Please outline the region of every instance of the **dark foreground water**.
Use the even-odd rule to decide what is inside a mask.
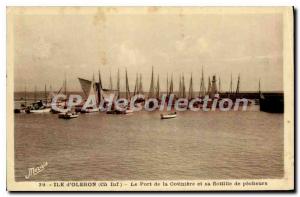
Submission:
[[[283,114],[271,114],[257,111],[247,112],[193,112],[189,111],[179,113],[177,119],[161,120],[158,112],[139,112],[129,115],[108,115],[104,113],[82,114],[76,119],[70,120],[58,119],[56,114],[15,114],[15,175],[17,181],[24,181],[29,168],[48,162],[46,169],[29,180],[100,180],[161,179],[215,179],[258,178],[278,178],[283,176]]]

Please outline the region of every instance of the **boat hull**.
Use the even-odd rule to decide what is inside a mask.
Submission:
[[[45,109],[31,110],[28,112],[33,113],[49,113],[51,110],[51,108],[45,108]]]

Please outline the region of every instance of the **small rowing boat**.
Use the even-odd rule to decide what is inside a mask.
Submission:
[[[70,119],[77,118],[79,115],[77,113],[73,112],[74,113],[70,112],[67,112],[63,113],[59,113],[58,116],[60,118],[66,119]]]
[[[42,109],[35,109],[37,110],[33,109],[28,109],[30,110],[26,112],[29,113],[49,113],[51,110],[51,108],[44,108]]]
[[[177,116],[176,113],[176,112],[169,114],[167,114],[163,115],[165,114],[161,114],[161,119],[168,119],[175,118]]]

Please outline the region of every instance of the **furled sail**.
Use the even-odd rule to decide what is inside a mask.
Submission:
[[[159,98],[160,96],[160,87],[159,78],[159,74],[157,78],[156,92],[156,98]]]
[[[185,82],[184,75],[182,75],[182,98],[186,98],[186,93],[185,86]]]
[[[149,91],[148,98],[153,98],[154,96],[154,73],[153,68],[152,66],[152,71],[151,78],[150,87]]]

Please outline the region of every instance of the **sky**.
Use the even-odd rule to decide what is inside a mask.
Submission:
[[[19,14],[14,17],[14,73],[15,91],[23,91],[26,85],[27,91],[34,90],[34,85],[39,90],[43,91],[45,83],[49,89],[50,84],[54,90],[58,90],[62,86],[65,74],[67,79],[68,90],[73,91],[81,90],[77,76],[92,80],[93,74],[98,78],[98,70],[100,69],[104,87],[108,87],[110,72],[113,79],[113,86],[116,87],[117,70],[120,69],[121,79],[121,89],[125,90],[125,67],[128,70],[130,89],[134,88],[136,73],[142,73],[144,91],[148,91],[150,84],[151,70],[153,66],[155,78],[159,75],[162,92],[166,89],[166,76],[173,74],[175,89],[178,89],[180,74],[184,74],[186,89],[188,89],[189,81],[192,74],[193,80],[193,89],[199,92],[201,72],[203,67],[206,84],[209,76],[216,75],[221,81],[221,91],[229,91],[230,76],[232,73],[235,87],[238,74],[241,74],[240,91],[258,91],[258,81],[261,80],[261,87],[263,91],[283,91],[283,22],[281,14],[240,14],[208,13],[199,11],[195,14],[150,12],[146,14],[141,14],[98,12],[83,15],[77,14]]]

